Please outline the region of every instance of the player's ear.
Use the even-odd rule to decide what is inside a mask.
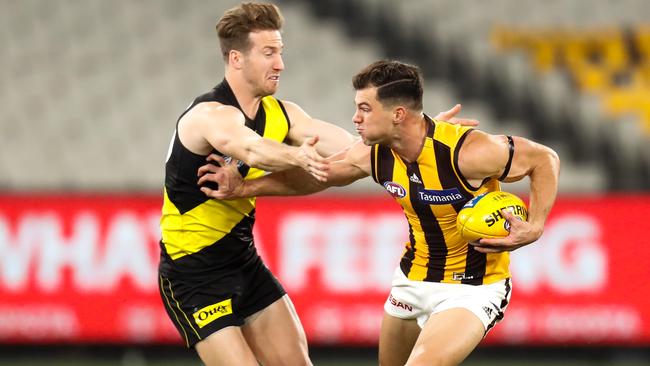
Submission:
[[[228,56],[228,64],[236,69],[240,69],[242,68],[243,60],[243,53],[237,50],[233,49],[229,51]]]
[[[393,109],[393,121],[396,123],[401,123],[406,117],[406,109],[402,106],[398,106]]]

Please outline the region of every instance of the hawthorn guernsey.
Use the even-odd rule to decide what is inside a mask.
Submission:
[[[423,189],[418,192],[418,197],[420,201],[425,203],[432,204],[450,204],[458,202],[463,200],[464,198],[460,193],[456,187],[451,189],[437,190],[431,190]]]

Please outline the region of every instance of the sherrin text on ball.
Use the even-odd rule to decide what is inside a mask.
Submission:
[[[457,227],[463,239],[469,242],[484,238],[498,238],[507,236],[509,233],[509,223],[503,216],[501,210],[508,210],[520,220],[527,221],[528,217],[528,211],[524,202],[517,196],[511,193],[503,191],[494,191],[477,196],[465,204],[459,213],[457,219]]]

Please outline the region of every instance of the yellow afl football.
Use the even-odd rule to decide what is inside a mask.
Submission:
[[[510,210],[520,220],[527,221],[528,217],[527,207],[519,197],[511,193],[503,191],[493,191],[476,196],[465,204],[458,214],[457,219],[457,227],[463,239],[469,242],[484,238],[498,238],[508,236],[510,227],[508,222],[501,213],[502,209]]]

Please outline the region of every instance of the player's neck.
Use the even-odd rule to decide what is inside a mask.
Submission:
[[[245,80],[226,74],[225,77],[243,112],[250,119],[255,119],[259,108],[262,97],[255,94]]]
[[[391,149],[397,153],[402,159],[408,162],[415,162],[420,155],[425,141],[427,130],[427,126],[426,121],[422,115],[417,115],[405,121],[399,126],[395,136],[391,144]]]

